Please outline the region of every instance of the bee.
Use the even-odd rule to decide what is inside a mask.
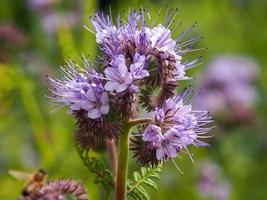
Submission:
[[[33,173],[27,173],[14,170],[9,170],[9,174],[18,179],[19,180],[26,180],[25,186],[24,187],[21,193],[22,196],[25,197],[29,196],[39,190],[45,185],[47,177],[47,173],[45,170],[41,169],[40,169]]]

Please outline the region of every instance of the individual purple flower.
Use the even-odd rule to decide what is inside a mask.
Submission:
[[[140,53],[136,53],[134,56],[133,60],[133,64],[131,64],[130,69],[131,72],[134,80],[144,79],[144,78],[149,76],[149,72],[146,69],[146,57],[143,55],[138,54]]]
[[[107,79],[108,79],[105,85],[105,89],[108,91],[115,91],[118,93],[125,91],[132,83],[133,81],[133,77],[131,72],[129,72],[127,67],[124,55],[120,55],[117,57],[112,61],[111,60],[110,67],[105,68],[105,74]]]
[[[103,44],[105,40],[107,40],[114,35],[118,34],[117,33],[117,30],[115,26],[113,24],[109,17],[110,16],[107,16],[102,13],[96,13],[96,14],[92,19],[91,17],[91,21],[96,31],[96,42],[100,44]]]
[[[162,160],[166,158],[174,158],[176,157],[178,152],[179,152],[181,148],[179,140],[179,138],[177,135],[177,130],[171,128],[164,134],[163,139],[160,146],[156,150],[156,156],[157,160]]]
[[[161,128],[155,125],[149,125],[145,130],[143,134],[143,140],[147,142],[148,148],[155,149],[156,149],[156,156],[157,160],[162,160],[167,157],[168,158],[176,157],[177,153],[180,149],[180,148],[177,143],[177,134],[175,129],[170,129],[163,135],[161,132]]]
[[[183,99],[179,96],[175,96],[175,97],[167,99],[163,104],[161,108],[157,108],[155,112],[155,116],[156,122],[160,124],[162,126],[168,128],[169,126],[173,126],[178,130],[182,129],[183,128],[194,128],[197,124],[197,119],[192,111],[192,106],[190,105],[184,105]]]
[[[118,93],[123,92],[129,88],[131,92],[134,92],[138,90],[137,86],[132,83],[136,80],[142,79],[150,75],[149,74],[148,72],[145,68],[146,57],[136,53],[133,59],[133,64],[130,65],[130,72],[126,64],[125,56],[120,54],[115,59],[110,62],[110,66],[105,69],[105,74],[107,81],[105,85],[105,89],[108,91],[115,91]]]
[[[81,102],[81,107],[89,113],[87,114],[89,118],[94,119],[101,117],[103,115],[108,114],[109,110],[109,103],[108,94],[102,90],[102,91],[97,88],[97,86],[91,86],[91,87],[86,93],[85,98],[86,99]]]
[[[149,124],[151,125],[148,125],[146,129],[144,131],[143,136],[143,140],[150,143],[152,148],[157,147],[159,147],[161,145],[162,141],[164,138],[161,132],[161,128],[155,125]]]
[[[96,37],[96,42],[100,45],[102,52],[111,57],[115,55],[118,55],[122,53],[122,45],[120,37],[120,35],[122,31],[120,27],[120,22],[118,22],[118,28],[114,25],[111,19],[111,16],[107,16],[103,13],[102,12],[98,12],[91,18],[91,22],[94,27],[95,31],[91,30],[90,31],[94,33]]]
[[[159,25],[153,28],[154,29],[146,28],[146,31],[149,36],[150,41],[151,43],[151,47],[154,48],[159,49],[157,50],[168,51],[173,52],[176,46],[176,42],[171,37],[171,31],[167,28],[161,24],[159,24]]]
[[[121,23],[118,23],[118,27],[120,27],[120,30],[118,34],[119,38],[124,44],[131,43],[135,43],[135,41],[139,34],[139,24],[141,20],[142,22],[142,16],[141,14],[136,12],[137,11],[131,11],[133,12],[129,13],[128,19],[126,23],[125,24]]]
[[[136,47],[136,52],[143,55],[148,55],[151,48],[151,43],[149,37],[149,35],[146,30],[147,30],[147,27],[145,27],[145,23],[143,23],[141,29],[142,30],[137,30],[134,38],[134,42]]]
[[[189,78],[185,76],[185,73],[186,67],[181,63],[182,59],[181,54],[176,50],[177,46],[176,41],[171,38],[171,31],[167,28],[161,24],[157,25],[159,26],[152,28],[154,29],[146,28],[146,29],[150,42],[152,50],[151,49],[152,54],[157,56],[161,65],[162,65],[167,68],[171,67],[173,72],[171,72],[173,73],[167,72],[170,73],[170,77],[175,77],[176,80],[180,80],[187,79]]]

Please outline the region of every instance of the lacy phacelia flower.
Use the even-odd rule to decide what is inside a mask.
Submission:
[[[172,24],[177,12],[176,10],[169,11],[165,24],[159,24],[155,27],[149,26],[150,20],[146,20],[146,16],[150,14],[145,10],[140,10],[139,14],[135,11],[129,13],[128,21],[124,23],[121,22],[120,17],[118,17],[117,24],[113,24],[110,16],[106,16],[102,13],[97,13],[91,20],[94,27],[95,28],[96,40],[100,45],[101,49],[108,59],[123,54],[127,61],[132,60],[136,53],[147,57],[147,60],[158,62],[160,66],[155,66],[155,69],[159,67],[160,68],[159,72],[163,75],[172,78],[174,77],[178,80],[185,79],[185,72],[186,68],[191,67],[192,61],[189,67],[187,62],[182,63],[182,57],[187,51],[192,49],[192,44],[201,38],[199,37],[195,37],[185,42],[181,42],[184,36],[192,30],[190,29],[178,37],[173,39],[173,32],[169,28]],[[172,69],[170,71],[166,69]],[[154,25],[155,20],[152,24]]]
[[[140,53],[136,53],[134,56],[133,60],[133,64],[130,65],[130,70],[132,74],[134,80],[135,78],[135,80],[144,79],[146,77],[150,76],[149,75],[148,71],[146,69],[146,57],[143,55],[138,54]]]
[[[120,123],[115,116],[113,120],[106,120],[110,114],[110,100],[108,92],[104,89],[105,81],[102,74],[94,70],[91,65],[90,66],[85,58],[83,65],[85,66],[77,66],[77,64],[73,62],[69,62],[67,67],[61,69],[64,76],[62,80],[57,80],[47,76],[47,80],[50,87],[50,90],[53,95],[50,99],[52,103],[61,104],[69,108],[69,112],[77,119],[76,127],[75,140],[86,149],[93,148],[98,145],[92,143],[98,141],[102,143],[106,138],[113,138],[117,136],[120,129]],[[81,69],[85,67],[88,69]]]
[[[62,70],[65,75],[63,80],[57,80],[50,77],[49,76],[47,80],[50,85],[50,91],[55,95],[51,98],[53,102],[66,104],[70,109],[71,113],[79,110],[83,110],[87,112],[87,116],[92,119],[100,118],[101,116],[106,115],[109,111],[109,107],[108,94],[104,90],[102,84],[93,82],[93,77],[88,73],[83,73],[79,72],[76,68],[71,68],[71,70],[65,69]]]
[[[209,130],[199,127],[204,124],[204,120],[208,120],[207,112],[195,112],[191,110],[190,104],[184,106],[183,95],[177,96],[178,80],[187,79],[186,70],[199,64],[200,59],[188,61],[183,58],[186,53],[192,51],[192,46],[201,37],[192,37],[186,41],[182,39],[191,31],[192,27],[176,38],[173,34],[177,27],[172,27],[177,11],[170,9],[167,14],[165,22],[157,23],[157,19],[150,22],[150,16],[147,10],[140,9],[140,12],[130,11],[127,20],[121,20],[119,16],[114,24],[111,16],[98,12],[91,19],[94,30],[89,30],[94,33],[101,52],[95,68],[84,58],[84,65],[86,69],[73,62],[63,69],[64,75],[63,80],[57,80],[49,77],[48,81],[51,87],[51,91],[54,95],[51,99],[55,102],[66,105],[77,120],[75,140],[84,148],[89,149],[96,142],[107,138],[112,139],[119,135],[123,123],[136,119],[142,110],[154,111],[154,122],[142,128],[144,140],[135,142],[142,144],[141,148],[145,153],[139,155],[148,155],[139,159],[142,164],[150,163],[157,164],[168,158],[174,158],[180,150],[191,144],[199,146],[206,145],[198,140],[199,133]],[[140,150],[139,147],[132,147]]]
[[[157,108],[154,113],[155,117],[155,124],[151,124],[146,127],[142,133],[142,137],[144,144],[142,148],[137,148],[136,144],[132,149],[135,151],[135,155],[142,164],[151,164],[153,165],[159,162],[163,161],[167,159],[176,157],[183,148],[187,150],[187,146],[192,144],[196,146],[208,146],[208,144],[198,139],[212,129],[212,127],[206,127],[207,124],[213,121],[208,112],[206,111],[193,111],[191,105],[185,105],[184,103],[188,97],[189,92],[185,92],[180,95],[170,98],[165,101],[162,106]],[[145,163],[147,160],[143,158],[149,156],[146,154],[152,154],[152,152],[157,160],[149,160],[150,163]]]
[[[74,180],[68,179],[70,180],[55,180],[48,183],[39,190],[27,196],[21,198],[18,200],[63,200],[71,198],[74,198],[78,200],[88,200],[87,193],[86,189],[84,187],[81,183]]]

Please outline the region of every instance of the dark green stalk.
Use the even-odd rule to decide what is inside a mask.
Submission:
[[[128,157],[129,139],[129,135],[131,127],[128,123],[127,121],[124,125],[124,126],[123,130],[119,139],[118,160],[118,165],[116,174],[115,193],[115,200],[126,200],[127,198],[127,184],[128,164]]]

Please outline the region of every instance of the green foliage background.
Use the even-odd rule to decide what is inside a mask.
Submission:
[[[73,133],[74,121],[71,116],[65,114],[66,110],[61,109],[51,114],[50,111],[55,108],[48,104],[44,95],[48,94],[44,80],[46,74],[54,75],[58,73],[59,66],[64,63],[64,59],[76,58],[84,53],[94,59],[97,53],[94,35],[83,28],[84,24],[90,26],[88,18],[98,7],[108,11],[110,5],[115,16],[118,12],[122,13],[130,7],[137,8],[149,6],[152,12],[151,16],[156,16],[160,7],[164,13],[166,5],[179,8],[180,12],[177,19],[183,23],[182,30],[187,28],[197,20],[198,26],[195,32],[203,35],[204,39],[197,45],[208,47],[207,51],[201,52],[206,63],[215,56],[223,53],[249,56],[257,60],[261,69],[260,77],[256,84],[259,94],[259,101],[255,107],[256,117],[256,124],[248,126],[232,126],[215,132],[214,138],[209,142],[213,145],[211,149],[205,149],[189,148],[194,154],[196,162],[194,165],[185,154],[183,160],[177,160],[185,175],[179,174],[171,162],[164,166],[158,192],[153,192],[152,199],[158,200],[169,199],[201,199],[197,189],[197,169],[201,160],[211,159],[218,163],[224,176],[231,182],[231,199],[267,199],[267,137],[266,133],[267,123],[267,58],[266,54],[267,36],[267,0],[172,0],[168,1],[152,0],[117,0],[113,1],[79,0],[62,0],[52,8],[56,11],[63,13],[73,10],[77,10],[81,20],[72,27],[62,24],[52,36],[48,36],[43,31],[40,24],[40,16],[27,7],[26,1],[10,0],[0,0],[0,24],[13,24],[20,28],[26,36],[28,41],[26,46],[20,48],[15,45],[5,48],[1,45],[0,54],[5,55],[3,60],[0,60],[0,199],[15,199],[19,196],[23,183],[9,176],[7,172],[10,168],[25,171],[33,171],[41,167],[47,170],[51,179],[62,177],[71,177],[84,180],[89,192],[91,199],[100,199],[103,195],[100,188],[93,184],[93,178],[82,164],[75,150],[73,139]],[[203,65],[189,72],[196,74],[203,69]],[[95,155],[107,160],[104,152]],[[130,170],[131,171],[137,168],[133,161]]]

